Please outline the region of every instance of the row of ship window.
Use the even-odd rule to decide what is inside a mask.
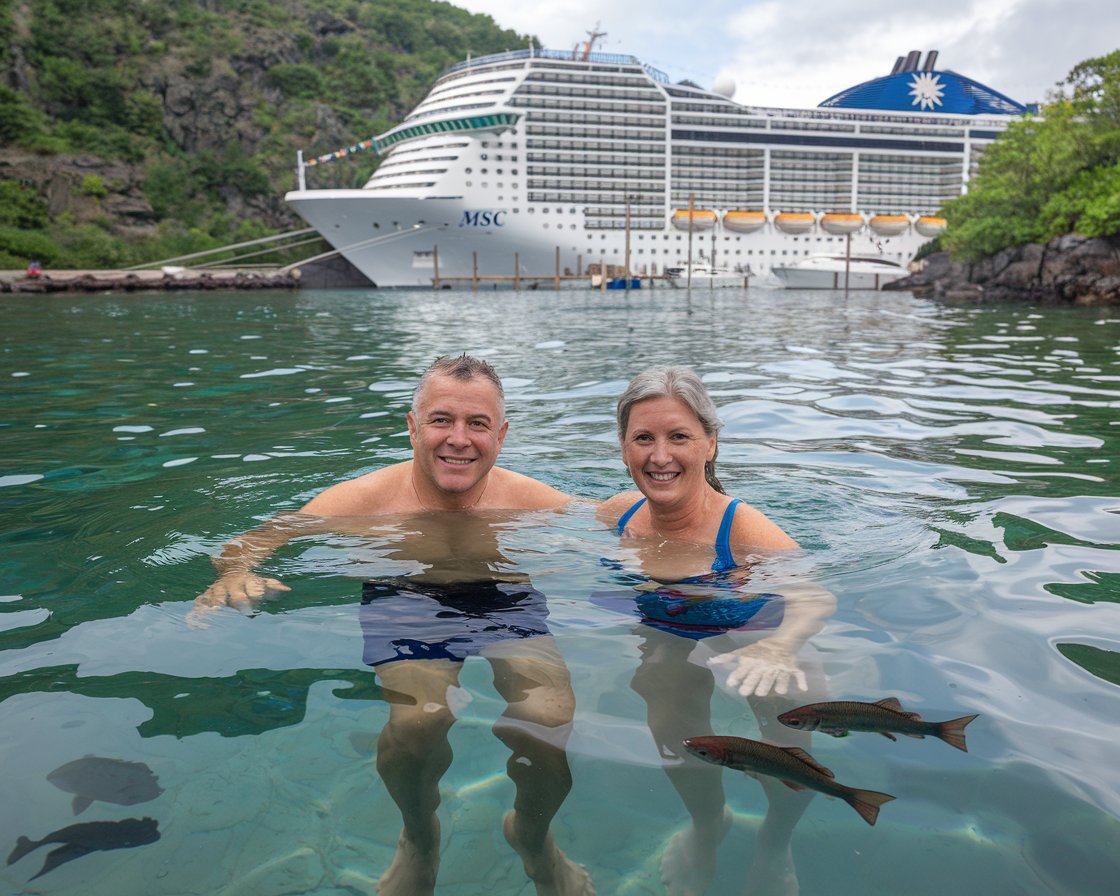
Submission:
[[[545,110],[532,119],[532,123],[562,121],[579,123],[591,126],[599,124],[613,116],[631,122],[644,121],[646,125],[664,128],[665,124],[664,108],[650,105],[644,106],[626,106],[615,103],[591,102],[573,102],[554,100],[519,101],[515,98],[510,101],[509,106],[517,108],[531,108],[535,111]],[[554,111],[552,110],[578,110],[578,114]]]
[[[481,87],[497,84],[508,84],[516,82],[517,78],[511,75],[491,78],[476,79],[469,85],[458,85],[452,82],[459,78],[443,81],[434,86],[425,98],[421,106],[426,105],[429,101],[466,89]]]
[[[658,104],[665,108],[668,104],[664,96],[655,90],[605,88],[590,84],[585,86],[553,85],[536,82],[525,82],[513,92],[512,97],[518,97],[542,102],[553,98],[563,100],[570,98],[581,102],[593,102],[603,100],[611,100],[620,103],[637,103],[646,106],[650,104]]]
[[[538,83],[585,84],[590,86],[611,85],[624,88],[631,87],[656,92],[658,88],[653,84],[642,74],[637,73],[629,76],[612,76],[597,72],[568,72],[551,70],[547,72],[531,72],[524,81]],[[558,68],[550,65],[550,69]]]

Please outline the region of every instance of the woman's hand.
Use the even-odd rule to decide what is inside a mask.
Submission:
[[[773,690],[776,694],[785,695],[789,690],[791,682],[795,682],[799,690],[808,691],[805,674],[798,664],[794,655],[778,641],[767,639],[734,651],[711,657],[708,661],[709,666],[722,665],[731,667],[727,680],[727,685],[744,697],[755,696],[764,697]]]

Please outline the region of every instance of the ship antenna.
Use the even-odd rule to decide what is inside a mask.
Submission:
[[[597,22],[595,28],[591,31],[586,32],[588,36],[588,40],[584,43],[581,61],[588,61],[590,55],[594,48],[595,43],[601,38],[607,36],[607,32],[601,32],[599,29],[601,23]]]

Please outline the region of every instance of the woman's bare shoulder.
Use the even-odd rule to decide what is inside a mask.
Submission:
[[[759,510],[743,501],[737,506],[732,526],[731,539],[732,543],[768,550],[785,550],[799,547],[798,543]]]

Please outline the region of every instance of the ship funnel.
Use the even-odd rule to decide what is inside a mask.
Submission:
[[[938,50],[929,50],[926,59],[923,69],[926,71],[934,71],[938,55]]]
[[[903,69],[905,58],[902,56],[898,56],[896,61],[890,73],[892,75],[900,73]]]
[[[915,50],[909,52],[906,57],[903,70],[908,72],[917,70],[921,55],[921,51]]]

